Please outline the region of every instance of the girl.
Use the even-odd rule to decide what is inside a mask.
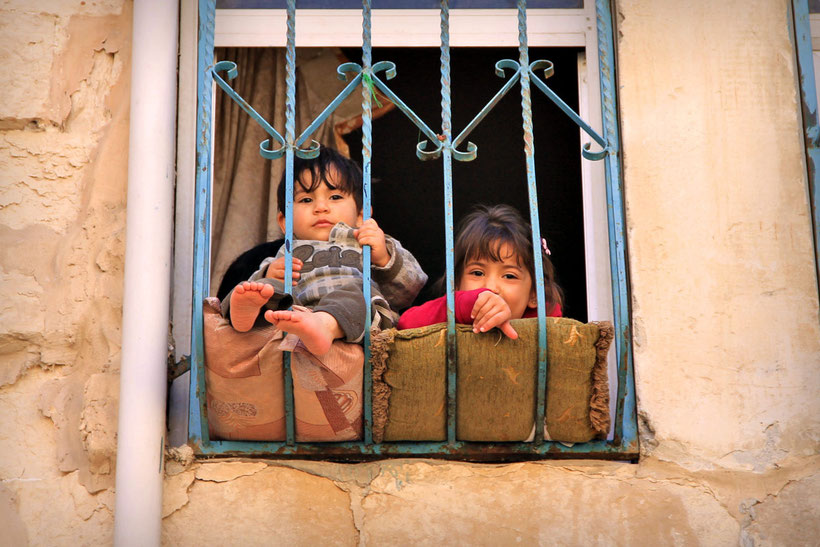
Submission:
[[[473,332],[485,332],[497,326],[510,338],[515,339],[519,336],[510,324],[509,319],[537,317],[537,303],[530,226],[516,209],[508,205],[485,206],[479,205],[460,222],[455,244],[455,319],[457,323],[473,324]],[[430,325],[446,321],[446,295],[409,309],[399,318],[398,329],[406,329]],[[542,239],[542,258],[547,316],[558,317],[562,315],[562,292],[555,280],[554,268],[549,259],[546,241]],[[438,281],[440,287],[444,285],[444,278]]]

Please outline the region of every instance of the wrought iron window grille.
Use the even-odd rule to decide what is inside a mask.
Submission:
[[[284,136],[260,116],[227,82],[237,75],[238,67],[232,61],[213,62],[215,0],[199,0],[199,26],[196,184],[191,374],[188,438],[196,453],[203,456],[253,455],[271,457],[368,458],[390,456],[431,456],[480,460],[538,457],[597,457],[615,459],[636,459],[638,447],[626,272],[625,241],[614,74],[613,28],[609,0],[596,0],[596,7],[603,116],[603,134],[598,133],[551,90],[544,81],[553,74],[553,64],[545,60],[528,60],[526,0],[517,0],[519,60],[503,59],[495,63],[496,74],[507,82],[461,132],[454,137],[451,119],[449,0],[440,0],[441,40],[440,52],[441,131],[434,131],[385,84],[396,75],[396,65],[390,61],[372,62],[370,0],[363,0],[362,64],[348,62],[337,67],[338,78],[348,82],[344,89],[300,135],[295,134],[295,0],[287,0],[286,99],[286,123]],[[362,102],[363,214],[367,220],[371,206],[372,102],[377,88],[417,127],[423,137],[415,151],[420,160],[442,160],[444,180],[447,318],[447,440],[442,442],[372,442],[372,395],[370,355],[370,314],[365,317],[364,436],[362,442],[306,443],[295,441],[292,383],[288,353],[284,358],[286,439],[280,442],[226,441],[209,439],[206,410],[202,302],[207,293],[209,268],[211,90],[214,82],[270,135],[260,146],[260,154],[267,159],[286,158],[285,288],[292,285],[291,253],[293,237],[293,157],[310,158],[318,155],[320,145],[309,138],[345,98],[361,87]],[[544,440],[543,428],[536,427],[535,442],[461,442],[456,437],[456,358],[454,298],[452,162],[474,160],[478,147],[466,138],[516,83],[520,86],[529,207],[536,272],[542,270],[531,105],[532,85],[542,92],[601,148],[595,151],[588,142],[581,153],[589,161],[605,161],[609,232],[618,381],[613,439],[570,445]],[[536,275],[539,326],[536,423],[544,423],[547,368],[547,351],[544,280]],[[363,247],[364,298],[370,302],[370,247]]]

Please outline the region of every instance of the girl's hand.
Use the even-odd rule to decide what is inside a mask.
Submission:
[[[285,257],[283,256],[276,259],[269,265],[265,275],[268,278],[272,278],[284,283],[285,271]],[[299,270],[301,270],[303,263],[300,259],[292,256],[292,285],[297,285],[297,280],[300,276]]]
[[[495,327],[499,327],[501,331],[511,339],[518,339],[517,333],[510,324],[511,315],[511,311],[509,306],[503,298],[499,295],[487,290],[479,294],[477,298],[471,314],[473,321],[473,332],[486,332]]]
[[[373,264],[379,267],[383,267],[390,261],[390,256],[387,250],[384,233],[373,218],[369,218],[368,220],[364,221],[360,227],[354,231],[354,235],[357,239],[360,245],[369,245],[371,248],[371,259]]]

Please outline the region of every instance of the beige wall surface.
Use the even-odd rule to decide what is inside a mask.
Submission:
[[[639,464],[585,461],[478,465],[427,460],[350,464],[264,461],[195,461],[186,446],[168,450],[163,511],[164,545],[380,544],[603,544],[816,545],[820,534],[820,324],[794,51],[789,33],[787,0],[726,1],[618,0],[617,5],[619,84],[636,370],[642,456]],[[41,1],[0,1],[0,59],[8,75],[0,89],[0,476],[0,543],[13,546],[110,544],[113,534],[114,473],[124,245],[130,58],[131,3],[127,0]]]
[[[635,336],[635,363],[645,444],[655,457],[676,461],[692,469],[723,467],[730,469],[764,471],[789,458],[816,454],[820,437],[820,345],[817,288],[811,230],[793,47],[786,25],[787,1],[741,2],[620,2],[620,73],[626,195]]]
[[[0,92],[0,368],[0,524],[3,545],[90,545],[110,542],[113,529],[113,480],[117,406],[127,167],[131,14],[131,3],[123,0],[65,1],[6,1],[0,2],[0,56],[4,77]]]

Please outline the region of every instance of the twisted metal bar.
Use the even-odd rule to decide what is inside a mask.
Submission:
[[[518,0],[519,60],[521,71],[521,98],[528,191],[528,196],[531,226],[537,301],[538,337],[538,363],[535,443],[541,443],[544,438],[544,428],[547,363],[547,351],[545,295],[542,258],[540,241],[541,241],[534,157],[534,144],[530,87],[530,78],[527,37],[526,0]]]
[[[371,249],[369,245],[364,245],[362,258],[363,278],[363,293],[365,302],[364,359],[364,401],[363,410],[364,432],[364,442],[372,445],[372,378],[370,357],[371,323]],[[363,170],[363,195],[362,208],[363,220],[369,220],[371,207],[371,197],[370,193],[371,181],[372,131],[372,86],[362,85],[362,148]],[[370,81],[372,76],[371,20],[371,9],[370,0],[363,0],[363,34],[362,73]]]
[[[449,25],[449,0],[441,0],[440,17],[441,23],[440,70],[442,121],[442,132],[439,138],[442,142],[444,181],[445,237],[446,269],[447,335],[447,440],[452,446],[456,441],[456,378],[457,354],[455,324],[454,246],[453,233],[452,149],[450,70]]]
[[[599,66],[601,74],[601,91],[604,127],[604,139],[610,148],[608,152],[610,156],[617,156],[619,148],[618,135],[616,128],[614,76],[613,70],[614,60],[614,54],[611,46],[613,41],[610,8],[608,0],[596,0],[596,10],[599,58]]]
[[[286,138],[285,197],[285,268],[284,287],[287,294],[292,294],[292,261],[293,241],[293,204],[294,182],[294,151],[293,147],[295,131],[295,0],[288,0],[287,7],[286,94]],[[293,383],[291,371],[291,356],[289,352],[283,352],[284,391],[286,426],[286,442],[289,446],[295,443],[295,425],[293,391]]]

